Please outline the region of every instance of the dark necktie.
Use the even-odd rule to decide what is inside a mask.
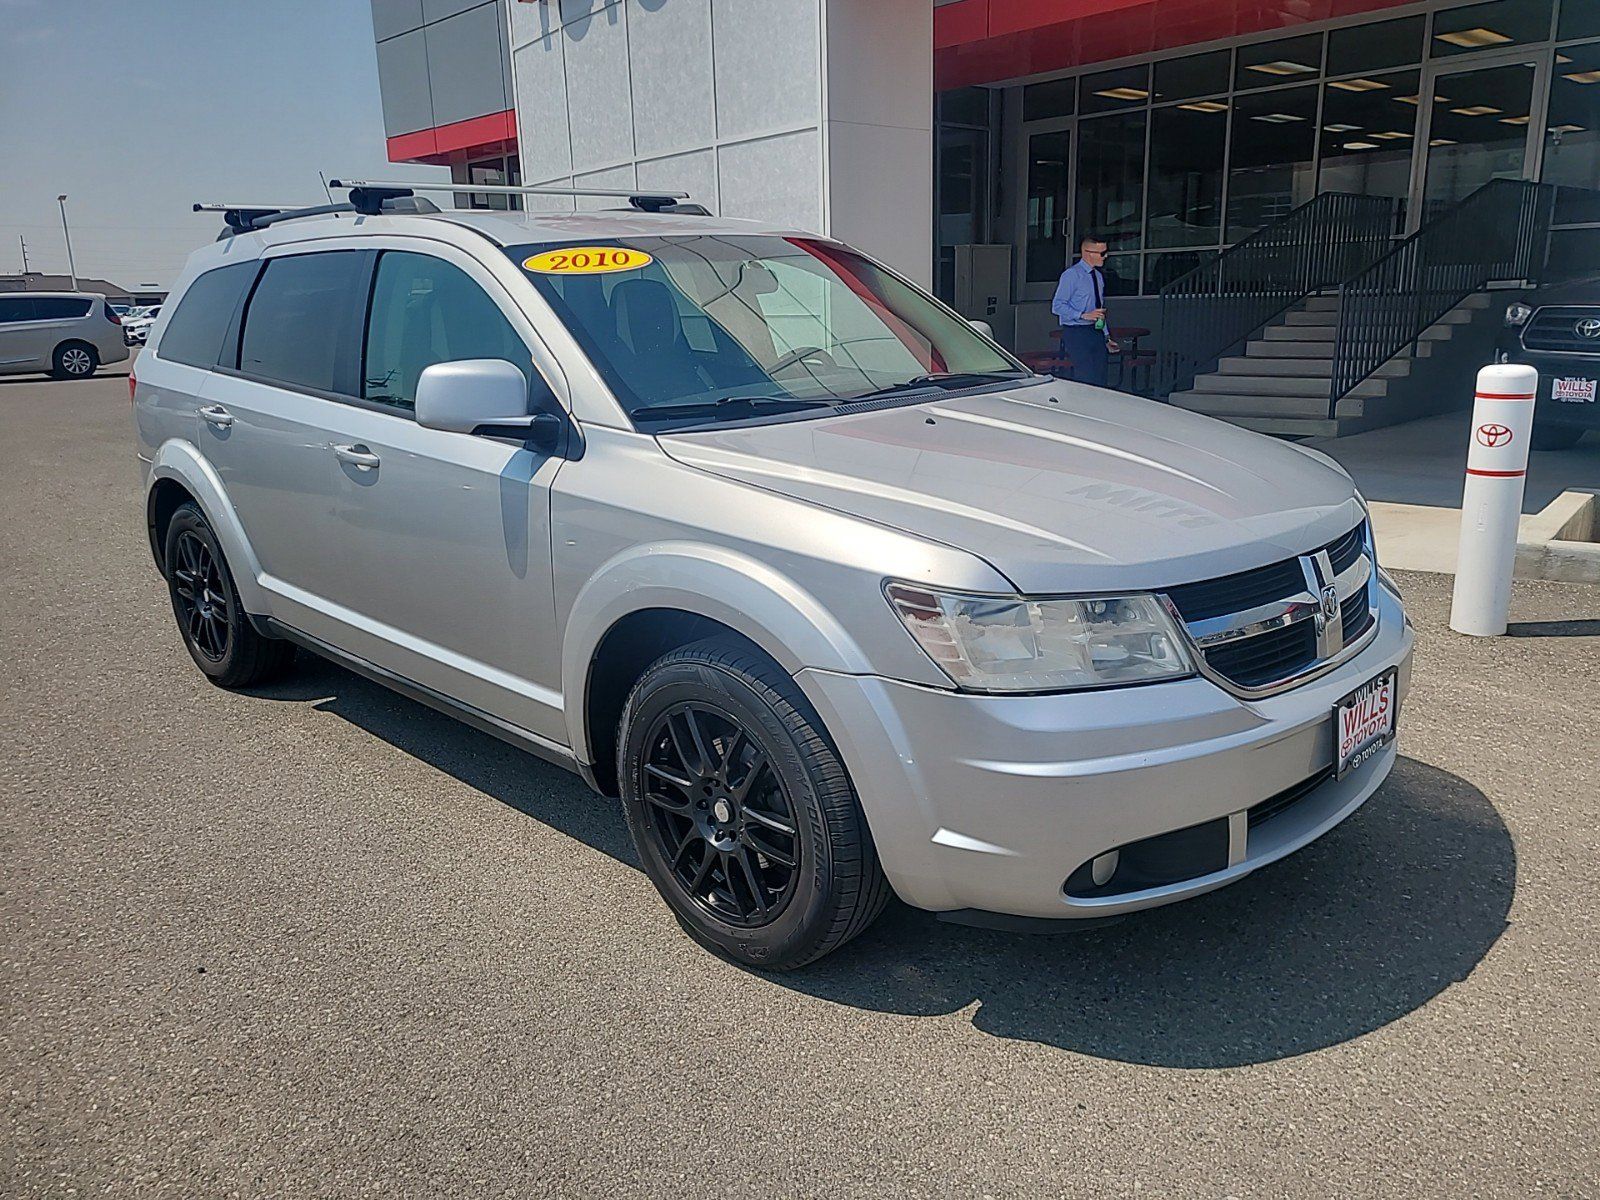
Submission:
[[[1096,268],[1091,268],[1091,278],[1093,283],[1095,302],[1095,308],[1103,308],[1103,295],[1100,271]]]

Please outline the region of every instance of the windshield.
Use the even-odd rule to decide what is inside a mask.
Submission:
[[[868,259],[833,242],[772,235],[705,235],[512,247],[507,250],[569,328],[638,426],[652,430],[797,412],[824,412],[839,404],[874,396],[927,393],[1025,377],[1030,373],[937,303]]]

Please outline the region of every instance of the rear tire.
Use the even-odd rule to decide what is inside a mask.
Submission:
[[[230,689],[246,687],[267,681],[283,673],[294,660],[293,644],[263,636],[257,631],[240,604],[234,580],[216,536],[197,505],[189,501],[177,508],[166,529],[163,560],[174,614],[184,643],[196,665],[215,685]]]
[[[1576,444],[1586,431],[1582,428],[1555,426],[1536,426],[1532,431],[1530,443],[1531,449],[1537,451],[1550,451],[1566,449]]]
[[[883,909],[890,892],[850,778],[814,712],[790,677],[762,654],[732,638],[711,638],[671,652],[650,666],[632,690],[619,721],[618,778],[629,830],[645,871],[691,937],[710,949],[745,965],[778,970],[797,968],[829,954],[865,930]]]
[[[91,377],[99,365],[99,357],[94,345],[81,341],[67,341],[57,347],[52,357],[52,376],[58,380],[79,380]]]

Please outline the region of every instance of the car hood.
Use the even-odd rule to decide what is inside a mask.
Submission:
[[[1266,565],[1330,542],[1360,521],[1362,508],[1350,478],[1327,457],[1176,408],[1090,387],[1060,381],[853,414],[659,436],[664,451],[682,463],[969,551],[987,561],[1027,594],[1170,586]]]

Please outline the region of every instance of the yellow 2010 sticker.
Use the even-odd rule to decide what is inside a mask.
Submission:
[[[528,271],[551,274],[595,274],[639,269],[653,261],[652,256],[640,250],[617,247],[581,246],[549,251],[526,258],[521,265]]]

